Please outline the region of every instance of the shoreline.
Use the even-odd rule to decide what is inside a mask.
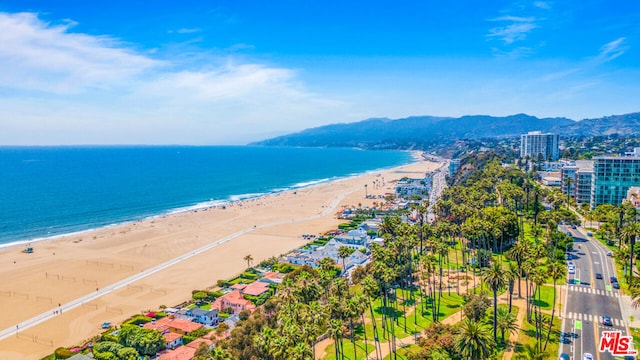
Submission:
[[[32,243],[39,243],[72,236],[76,236],[120,226],[124,226],[140,222],[186,213],[211,210],[221,206],[236,204],[251,200],[255,200],[278,194],[294,191],[311,187],[371,174],[409,165],[425,160],[422,156],[423,152],[415,150],[406,150],[411,156],[411,161],[407,163],[383,168],[368,170],[364,172],[308,181],[292,184],[285,188],[275,189],[260,193],[232,194],[225,199],[202,201],[190,205],[165,209],[161,212],[156,214],[139,217],[135,219],[124,220],[81,230],[73,231],[47,236],[8,242],[0,242],[0,250],[9,249],[15,247],[26,246]]]
[[[213,286],[217,280],[229,278],[246,268],[245,255],[251,254],[256,262],[288,252],[307,243],[301,235],[305,233],[320,233],[334,229],[344,221],[335,218],[335,211],[342,206],[370,206],[374,200],[365,198],[365,185],[369,184],[368,194],[383,194],[393,189],[393,181],[406,176],[418,177],[437,169],[440,163],[422,161],[325,183],[232,204],[225,210],[191,211],[56,239],[41,243],[33,254],[21,254],[8,248],[0,249],[0,270],[7,280],[0,294],[0,330],[13,329],[15,325],[44,314],[48,315],[60,307],[64,312],[20,332],[29,339],[13,336],[0,341],[0,359],[41,358],[60,346],[71,346],[100,333],[99,325],[104,321],[119,323],[129,316],[164,305],[178,304],[188,298],[191,290]],[[142,272],[145,276],[104,294],[96,293]],[[147,275],[153,268],[182,257],[181,261]],[[51,346],[34,344],[30,339],[51,339]],[[381,177],[385,179],[386,185],[375,188],[371,185]],[[96,296],[73,307],[73,302],[90,295]],[[334,201],[336,208],[330,211]]]

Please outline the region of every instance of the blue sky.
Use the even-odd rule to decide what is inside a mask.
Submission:
[[[0,144],[238,144],[330,123],[356,121],[371,117],[399,118],[414,115],[459,116],[469,114],[505,115],[525,113],[541,117],[562,116],[577,120],[639,111],[640,77],[640,3],[626,0],[594,1],[374,1],[142,1],[138,0],[101,2],[65,1],[0,0],[0,123]]]

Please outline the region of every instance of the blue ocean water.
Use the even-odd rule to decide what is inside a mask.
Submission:
[[[354,149],[254,147],[242,146],[158,146],[127,147],[0,147],[0,245],[14,242],[65,234],[168,213],[172,211],[236,200],[305,186],[320,182],[379,169],[410,163],[412,159],[408,152],[392,151],[363,151]]]

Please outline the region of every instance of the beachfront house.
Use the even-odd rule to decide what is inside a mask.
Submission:
[[[277,285],[281,284],[284,278],[284,274],[282,274],[276,271],[271,271],[269,272],[265,272],[262,278],[261,277],[258,281],[270,284],[274,284]]]
[[[154,321],[152,321],[143,325],[144,328],[156,330],[164,334],[170,332],[177,333],[183,335],[188,334],[203,327],[203,325],[201,324],[186,320],[175,318],[172,316],[168,316]]]
[[[326,244],[335,244],[338,246],[344,246],[352,248],[358,250],[366,247],[367,241],[369,238],[366,231],[357,229],[349,231],[345,234],[341,234],[336,236]]]
[[[214,344],[211,340],[203,338],[198,338],[191,342],[184,346],[186,346],[197,350],[202,343],[206,344],[206,345],[210,350],[214,348]]]
[[[174,349],[182,345],[182,341],[183,335],[178,333],[170,332],[163,334],[163,338],[164,338],[167,344],[166,347],[168,349]]]
[[[415,196],[426,198],[431,190],[432,184],[432,178],[431,174],[426,174],[428,175],[421,179],[416,179],[406,178],[399,180],[396,185],[396,195],[399,197],[409,198]]]
[[[213,326],[217,324],[219,320],[218,315],[218,311],[214,309],[209,310],[205,310],[198,307],[191,309],[187,312],[187,315],[191,316],[195,322],[208,326]]]
[[[161,353],[157,360],[192,360],[195,355],[196,349],[190,347],[184,346],[180,346],[173,350],[167,350]]]
[[[358,230],[362,231],[366,233],[370,231],[377,233],[379,230],[381,224],[381,220],[377,219],[370,219],[361,223],[357,230]]]
[[[252,312],[257,308],[251,301],[245,299],[241,293],[237,289],[227,294],[216,299],[212,305],[212,309],[215,309],[220,312],[226,309],[230,309],[235,315],[242,311],[245,310]]]

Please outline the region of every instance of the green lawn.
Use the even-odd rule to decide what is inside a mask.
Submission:
[[[364,341],[356,341],[356,353],[354,357],[354,348],[352,343],[350,340],[345,338],[342,345],[345,359],[354,360],[362,360],[366,358],[365,346]],[[333,343],[326,348],[325,353],[326,354],[323,358],[323,360],[336,360],[335,353],[335,345]],[[367,344],[367,349],[369,353],[370,353],[376,350],[372,342]],[[342,356],[339,357],[342,359]]]
[[[397,350],[397,359],[402,360],[406,360],[407,358],[407,354],[412,351],[419,351],[420,347],[417,345],[410,345],[401,348]],[[394,359],[391,354],[383,358],[386,360],[392,360]]]
[[[553,304],[553,293],[554,289],[553,286],[542,285],[539,290],[540,292],[540,300],[538,300],[538,294],[536,294],[536,299],[531,301],[535,305],[539,305],[543,309],[548,310],[552,310]],[[559,292],[556,288],[556,301],[560,300],[559,299]]]
[[[399,307],[398,311],[391,309],[387,310],[390,318],[398,320],[393,321],[394,331],[395,336],[401,338],[420,332],[433,323],[431,315],[430,300],[425,298],[425,308],[423,312],[422,307],[422,302],[418,301],[416,308],[417,312],[410,310],[410,306],[407,306],[406,323],[406,332],[405,329],[405,319],[402,307]],[[448,295],[443,291],[440,307],[439,319],[443,319],[461,309],[463,301],[462,297],[454,293]],[[373,307],[379,336],[381,341],[387,341],[383,338],[382,325],[382,316],[384,309],[380,300],[377,300]],[[374,332],[372,323],[368,323],[365,328],[369,339],[373,339]],[[369,312],[367,317],[370,318]]]
[[[529,324],[525,319],[523,327],[520,331],[515,350],[516,358],[519,354],[523,354],[525,345],[535,346],[536,342],[535,335],[535,327],[533,324]],[[562,320],[556,317],[553,323],[553,327],[548,345],[545,351],[549,359],[558,355],[559,344],[561,321]],[[546,323],[543,327],[543,331],[542,344],[544,345],[548,328],[548,318],[544,317]]]

